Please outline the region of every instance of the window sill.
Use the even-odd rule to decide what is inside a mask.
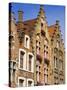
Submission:
[[[34,71],[30,71],[25,69],[20,68],[18,69],[23,70],[29,72],[34,73]]]

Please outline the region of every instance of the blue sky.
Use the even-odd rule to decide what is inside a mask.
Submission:
[[[47,21],[49,26],[55,24],[56,20],[59,20],[60,22],[60,29],[63,36],[63,40],[64,39],[65,25],[65,7],[64,6],[50,5],[44,5],[44,9],[46,17],[46,21]],[[15,13],[16,21],[18,20],[18,12],[19,8],[21,10],[23,10],[24,14],[23,13],[23,18],[24,22],[26,20],[32,19],[37,17],[40,7],[40,5],[38,4],[28,4],[16,3],[12,3],[12,12],[14,12]]]

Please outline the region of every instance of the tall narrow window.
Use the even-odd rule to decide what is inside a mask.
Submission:
[[[46,63],[44,66],[44,80],[45,84],[48,84],[48,67]]]
[[[61,60],[59,60],[59,69],[62,70],[63,70],[63,61]]]
[[[28,47],[28,38],[26,38],[26,47]]]
[[[56,58],[54,56],[54,66],[56,69]]]
[[[9,62],[10,72],[10,82],[16,83],[15,82],[15,76],[16,66],[16,62],[15,61],[11,61]]]
[[[40,61],[38,59],[36,62],[36,77],[38,83],[40,80]]]
[[[22,50],[20,53],[20,68],[23,68],[23,64],[24,58],[24,52]]]
[[[13,82],[15,82],[15,70],[13,70]]]
[[[40,42],[38,41],[36,41],[36,53],[39,54],[40,54]]]
[[[58,59],[56,57],[56,66],[58,69]]]
[[[28,52],[27,65],[27,70],[31,72],[34,72],[34,55],[30,52]]]
[[[32,57],[33,56],[29,55],[29,71],[31,71],[31,67],[32,61]]]
[[[58,40],[57,42],[57,48],[61,47],[60,46],[60,42]]]
[[[19,49],[19,68],[22,69],[26,70],[26,51],[23,49]]]
[[[58,68],[58,61],[56,57],[54,55],[54,67],[57,68]]]
[[[44,58],[47,58],[47,54],[48,53],[44,52]]]
[[[25,36],[25,41],[23,42],[25,42],[24,46],[26,46],[24,47],[29,49],[30,45],[30,37],[26,35]]]
[[[45,84],[48,84],[48,75],[44,74]]]

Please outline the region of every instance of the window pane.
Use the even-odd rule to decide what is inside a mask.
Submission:
[[[29,71],[31,71],[31,67],[32,61],[32,57],[33,56],[29,55]]]
[[[20,79],[19,82],[19,86],[22,87],[24,82],[24,80]]]
[[[32,86],[32,81],[28,81],[28,86]]]
[[[24,58],[24,52],[21,51],[20,54],[20,68],[23,68],[23,64]]]

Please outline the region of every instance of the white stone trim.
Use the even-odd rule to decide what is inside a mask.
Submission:
[[[18,62],[15,60],[9,60],[9,62],[13,61],[11,62]]]
[[[30,47],[30,37],[27,35],[25,35],[24,42],[24,47],[29,49]],[[28,38],[28,46],[26,46],[26,38]]]
[[[29,78],[27,80],[27,88],[28,86],[28,81],[32,81],[32,86],[34,86],[34,80]]]
[[[19,49],[19,69],[26,70],[26,50],[22,49]],[[25,53],[24,56],[23,64],[23,68],[20,68],[20,51],[23,51]]]
[[[32,57],[32,64],[31,67],[32,65],[31,70],[30,72],[34,72],[34,57],[33,53],[29,52],[28,51],[27,58],[27,71],[29,71],[29,55],[33,56]]]
[[[25,87],[26,85],[26,78],[22,77],[18,77],[18,88],[19,86],[19,80],[21,80],[19,79],[24,80],[23,86]]]

